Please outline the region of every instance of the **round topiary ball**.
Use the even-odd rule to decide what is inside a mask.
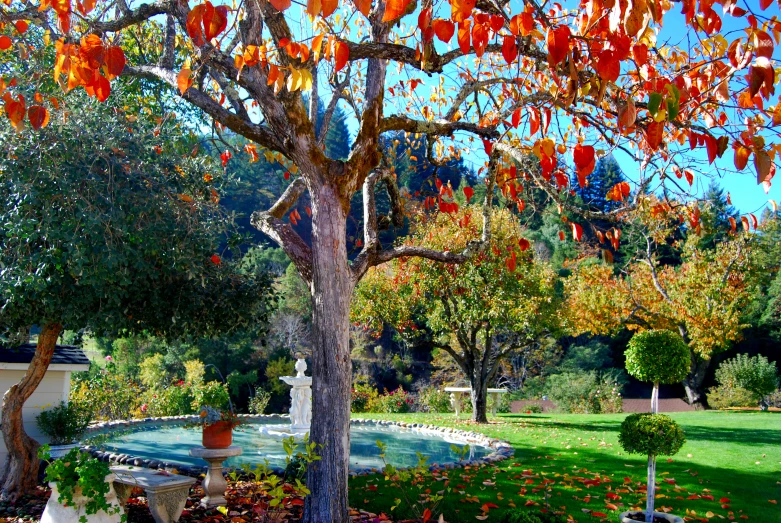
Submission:
[[[638,413],[627,416],[620,428],[619,437],[619,442],[624,450],[631,454],[637,454],[659,456],[671,456],[677,453],[686,441],[685,434],[678,424],[668,416],[661,414]]]
[[[625,353],[626,361],[626,368],[629,374],[641,381],[655,383],[670,384],[682,381],[688,374],[690,367],[690,357],[689,348],[679,335],[669,330],[650,330],[636,333],[629,342]]]

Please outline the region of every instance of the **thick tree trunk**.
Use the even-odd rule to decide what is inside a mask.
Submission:
[[[32,395],[43,378],[52,358],[57,340],[62,330],[62,325],[55,323],[47,323],[39,334],[37,349],[25,375],[20,382],[12,386],[4,395],[0,423],[5,444],[8,451],[4,472],[0,480],[1,487],[0,498],[13,501],[19,496],[34,490],[37,482],[39,463],[37,456],[38,442],[26,434],[23,423],[23,407],[26,400]]]
[[[711,361],[704,359],[692,354],[690,373],[683,382],[687,396],[688,403],[698,409],[706,408],[707,404],[705,396],[702,391],[702,385]]]
[[[304,521],[310,523],[349,522],[347,489],[350,440],[350,400],[352,376],[349,346],[349,314],[353,283],[347,256],[345,235],[346,225],[346,214],[340,203],[339,195],[333,188],[326,186],[319,189],[313,199],[312,259],[313,273],[312,295],[313,315],[313,350],[312,359],[313,395],[313,418],[310,440],[323,446],[317,449],[322,459],[309,465],[307,487],[311,492],[305,501]]]
[[[483,376],[483,371],[480,365],[476,365],[470,376],[472,411],[472,420],[479,423],[487,423],[487,381]]]

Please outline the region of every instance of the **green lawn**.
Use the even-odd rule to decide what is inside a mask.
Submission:
[[[565,512],[578,522],[617,521],[617,514],[629,507],[644,507],[645,493],[639,489],[645,482],[647,458],[625,454],[617,442],[619,426],[625,415],[507,414],[487,425],[477,425],[454,419],[453,415],[406,414],[402,415],[361,414],[360,417],[435,424],[476,431],[511,442],[515,449],[514,459],[473,470],[449,470],[432,485],[421,485],[421,493],[430,488],[433,493],[449,488],[441,505],[446,522],[476,521],[486,515],[481,508],[488,502],[499,506],[488,511],[486,521],[498,521],[508,508],[534,504],[545,505],[544,481],[549,484],[549,505],[552,510]],[[758,523],[781,523],[781,506],[774,503],[781,500],[781,413],[707,411],[670,414],[686,430],[687,442],[679,453],[670,460],[661,457],[658,463],[657,509],[668,506],[674,514],[696,521],[748,521]],[[390,515],[395,519],[413,517],[403,505],[391,511],[394,499],[402,497],[380,475],[352,479],[350,485],[350,506]]]

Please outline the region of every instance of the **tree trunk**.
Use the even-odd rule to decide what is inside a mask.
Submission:
[[[487,423],[487,382],[483,377],[482,369],[480,365],[475,365],[470,377],[472,411],[472,420],[479,423]]]
[[[341,205],[338,193],[333,187],[325,186],[319,188],[312,202],[312,300],[313,322],[312,328],[313,350],[312,356],[313,416],[310,440],[321,445],[317,450],[322,460],[313,462],[308,469],[307,488],[312,492],[305,500],[304,521],[308,523],[349,522],[347,489],[350,442],[350,402],[352,375],[349,345],[349,315],[353,283],[347,256],[345,235],[347,214]]]
[[[655,502],[655,488],[656,466],[656,457],[652,455],[649,455],[648,460],[647,483],[647,492],[646,515],[646,522],[649,523],[653,522],[653,517]]]
[[[702,409],[707,407],[706,399],[701,389],[703,383],[711,361],[692,354],[690,372],[683,383],[687,396],[688,402],[697,409]]]
[[[37,456],[39,443],[25,433],[23,422],[23,407],[26,400],[32,395],[43,378],[52,358],[57,340],[62,330],[62,325],[55,323],[46,323],[39,335],[37,349],[24,377],[7,391],[3,397],[2,414],[0,421],[4,440],[8,453],[3,474],[0,478],[1,491],[0,498],[7,500],[16,500],[20,495],[33,491],[37,483],[39,463]]]

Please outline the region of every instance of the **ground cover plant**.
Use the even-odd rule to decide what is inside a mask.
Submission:
[[[434,482],[419,485],[420,493],[445,491],[441,506],[447,522],[476,521],[487,514],[487,521],[499,521],[509,509],[525,507],[532,511],[546,508],[571,516],[577,522],[617,521],[619,513],[634,507],[642,510],[645,505],[646,457],[626,454],[618,443],[618,431],[625,414],[582,415],[508,414],[487,425],[478,425],[465,421],[456,421],[452,415],[418,414],[394,415],[371,414],[373,418],[425,423],[476,431],[510,441],[515,449],[515,457],[494,465],[439,471]],[[678,454],[664,465],[658,476],[656,510],[669,512],[694,521],[748,521],[760,523],[777,523],[781,488],[778,471],[781,466],[781,449],[774,443],[781,428],[781,414],[753,412],[708,412],[670,413],[686,432],[687,441]],[[403,519],[410,516],[403,504],[391,511],[396,499],[402,498],[381,474],[353,479],[350,484],[350,506]]]

